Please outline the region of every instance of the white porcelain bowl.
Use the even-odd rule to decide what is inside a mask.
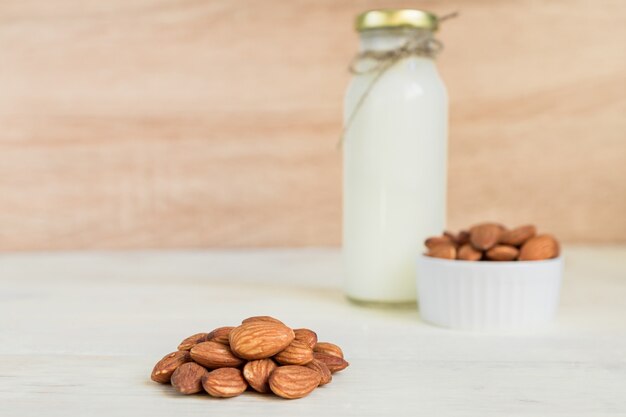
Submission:
[[[563,261],[562,257],[541,261],[495,262],[479,262],[439,259],[421,255],[418,260],[417,283],[420,315],[423,320],[436,325],[459,329],[486,330],[496,329],[501,330],[534,327],[549,323],[556,315],[562,278]]]

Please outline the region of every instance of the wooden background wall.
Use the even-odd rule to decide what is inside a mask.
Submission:
[[[0,250],[119,248],[337,245],[340,241],[341,203],[341,155],[334,147],[340,131],[340,105],[348,77],[345,68],[357,46],[351,20],[359,10],[400,5],[426,8],[441,13],[460,10],[461,17],[446,24],[439,36],[448,45],[439,62],[451,96],[449,223],[454,228],[487,218],[512,224],[532,222],[570,242],[626,242],[626,2],[619,0],[338,1],[334,0],[4,0],[0,2]]]

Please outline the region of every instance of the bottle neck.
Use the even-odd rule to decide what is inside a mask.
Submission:
[[[417,37],[432,37],[432,32],[426,29],[408,28],[391,28],[387,29],[377,29],[360,32],[360,40],[359,49],[361,52],[366,51],[387,51],[396,49],[403,46],[409,41]]]

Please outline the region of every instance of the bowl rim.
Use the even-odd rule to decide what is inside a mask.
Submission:
[[[446,265],[451,267],[456,266],[460,267],[465,266],[469,266],[475,268],[524,268],[546,266],[551,264],[562,263],[563,261],[563,256],[561,253],[558,257],[544,260],[524,261],[473,261],[453,259],[448,259],[431,257],[421,253],[418,257],[418,262],[427,262],[442,265]]]

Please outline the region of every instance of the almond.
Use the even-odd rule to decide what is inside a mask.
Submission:
[[[238,396],[246,390],[247,384],[240,370],[236,368],[220,368],[206,374],[202,379],[202,386],[207,393],[214,397],[226,398]]]
[[[230,331],[235,328],[227,326],[225,327],[220,327],[210,332],[207,337],[207,341],[212,341],[228,345],[229,343],[229,337]]]
[[[302,398],[310,393],[320,384],[321,378],[320,374],[314,370],[303,366],[291,365],[279,367],[273,371],[269,379],[269,385],[272,391],[277,395],[283,398],[290,399]]]
[[[493,223],[484,223],[472,227],[470,230],[470,242],[477,250],[487,250],[496,245],[497,244],[504,229],[501,225]]]
[[[169,354],[162,358],[154,367],[151,376],[152,380],[159,383],[169,383],[172,375],[179,366],[191,360],[190,353],[187,351],[178,351]]]
[[[295,340],[300,340],[305,342],[312,349],[317,342],[317,335],[314,331],[304,328],[294,329]]]
[[[448,236],[444,235],[445,236],[440,236],[430,237],[424,241],[425,246],[429,249],[432,249],[437,246],[440,245],[445,244],[449,244],[453,243],[452,239]]]
[[[500,237],[499,243],[507,245],[516,246],[520,246],[536,234],[536,227],[533,225],[525,225],[513,229],[504,231]]]
[[[171,384],[177,391],[183,394],[194,394],[202,391],[202,379],[205,374],[207,374],[207,370],[203,367],[193,362],[188,362],[178,367],[171,377]]]
[[[248,384],[256,391],[262,393],[267,393],[271,391],[268,383],[270,375],[277,367],[276,363],[270,359],[262,359],[258,360],[250,361],[243,367],[243,375]]]
[[[468,231],[464,230],[461,230],[457,236],[457,243],[459,246],[462,245],[469,243],[470,239],[470,234]]]
[[[207,341],[209,334],[207,333],[198,333],[184,339],[178,346],[178,350],[184,350],[188,351],[195,345],[199,343]]]
[[[471,244],[467,243],[459,248],[457,252],[457,259],[461,260],[472,261],[479,261],[482,257],[482,252],[475,249]]]
[[[432,257],[446,259],[456,259],[456,250],[455,246],[451,243],[443,243],[435,246],[430,249],[426,255]]]
[[[496,245],[487,251],[486,254],[487,258],[494,261],[512,261],[516,259],[519,255],[519,251],[516,247],[507,245]]]
[[[285,324],[281,321],[270,316],[253,316],[243,320],[242,323],[243,324],[254,322],[260,322],[258,321],[265,322],[269,322],[278,323],[283,325]]]
[[[319,352],[314,352],[314,358],[322,362],[327,366],[331,373],[334,373],[342,370],[349,366],[349,363],[340,357],[337,356]]]
[[[559,255],[559,245],[557,240],[553,236],[545,234],[547,235],[539,235],[531,238],[525,242],[521,248],[518,260],[523,261],[542,260],[554,258]]]
[[[313,351],[319,353],[324,353],[342,358],[342,360],[344,356],[340,347],[332,343],[326,342],[318,342],[314,347]]]
[[[457,236],[452,232],[448,231],[444,231],[443,236],[448,238],[450,242],[456,245],[458,245]]]
[[[294,331],[280,322],[261,320],[246,322],[231,331],[229,337],[231,350],[238,356],[250,360],[261,359],[270,357],[284,350],[295,339]]]
[[[212,369],[226,367],[236,367],[242,364],[243,360],[233,354],[229,346],[218,342],[208,341],[196,345],[190,350],[191,358],[199,364]]]
[[[309,368],[314,370],[319,373],[321,378],[320,382],[320,386],[330,383],[332,380],[332,375],[330,371],[326,365],[322,362],[318,360],[314,359],[314,360],[306,365],[305,366]]]
[[[447,231],[444,232],[444,237],[450,238],[449,239],[456,247],[469,243],[469,232],[463,230],[456,234],[456,236],[453,232]]]
[[[305,365],[313,360],[313,351],[310,347],[307,342],[295,339],[286,347],[286,348],[274,356],[275,361],[282,365]]]

